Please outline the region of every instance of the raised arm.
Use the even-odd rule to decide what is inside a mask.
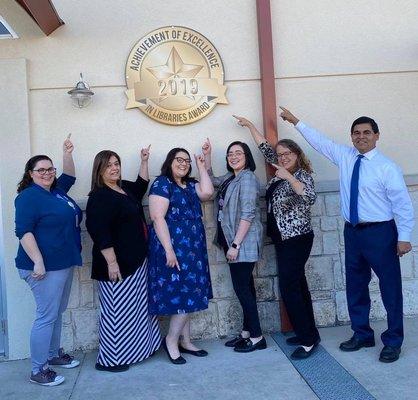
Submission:
[[[263,135],[258,131],[252,122],[247,119],[246,118],[235,115],[232,116],[238,120],[238,125],[248,128],[254,141],[257,145],[258,146],[262,143],[266,143],[267,141]]]
[[[212,147],[209,139],[208,137],[202,146],[202,153],[204,157],[205,166],[206,170],[211,170],[212,168],[212,163],[211,159]]]
[[[276,152],[271,145],[265,138],[256,128],[252,122],[243,117],[238,117],[240,116],[232,115],[237,119],[240,126],[248,128],[254,141],[257,145],[264,157],[267,162],[273,164],[277,164],[278,160]]]
[[[201,201],[207,201],[212,197],[214,192],[214,188],[210,177],[206,168],[204,155],[194,155],[198,171],[199,171],[200,180],[196,187],[196,191],[198,196]]]
[[[288,122],[294,125],[296,129],[300,132],[307,142],[317,151],[326,157],[335,164],[338,165],[344,155],[351,153],[352,149],[348,146],[337,144],[322,133],[311,127],[301,121],[287,109],[283,107],[280,107],[281,111],[280,116],[283,120]]]
[[[180,267],[176,255],[172,246],[171,239],[168,227],[165,218],[169,205],[169,199],[158,195],[151,194],[149,197],[149,206],[150,218],[154,226],[155,231],[157,236],[161,243],[165,251],[166,255],[166,263],[168,267],[175,267],[180,271]]]
[[[71,138],[71,134],[70,132],[64,142],[63,147],[63,173],[70,176],[74,177],[76,176],[75,171],[75,167],[73,159],[72,153],[74,149],[74,145],[70,139]]]
[[[139,176],[145,180],[149,181],[149,172],[148,163],[150,152],[151,143],[148,147],[144,148],[141,149],[141,155],[140,153],[141,159],[140,169],[139,172]]]
[[[202,147],[202,153],[204,157],[204,162],[205,168],[212,183],[215,188],[219,187],[221,185],[225,178],[228,174],[218,177],[217,177],[213,174],[211,158],[212,148],[209,138],[207,138]]]

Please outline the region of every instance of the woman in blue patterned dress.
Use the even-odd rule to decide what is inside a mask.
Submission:
[[[161,169],[161,175],[154,181],[150,190],[149,203],[150,216],[153,224],[150,231],[149,260],[149,305],[150,313],[156,315],[171,315],[168,334],[163,341],[163,346],[167,353],[171,362],[183,365],[186,361],[179,353],[188,353],[199,357],[206,356],[207,352],[196,347],[190,340],[190,313],[206,309],[212,294],[209,271],[205,231],[202,220],[201,201],[209,200],[215,191],[205,168],[203,156],[195,156],[196,163],[200,176],[200,183],[191,178],[191,160],[189,152],[182,148],[174,148],[167,155]]]

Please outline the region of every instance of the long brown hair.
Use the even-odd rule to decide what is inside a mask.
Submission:
[[[310,160],[308,159],[301,148],[297,143],[290,139],[281,139],[283,140],[279,140],[276,146],[276,151],[278,146],[280,145],[287,148],[292,152],[297,155],[297,164],[298,168],[302,169],[309,173],[313,173],[313,171]]]
[[[92,171],[91,186],[91,192],[97,189],[105,186],[102,176],[108,165],[109,161],[112,156],[116,157],[116,158],[121,166],[121,160],[118,154],[113,151],[109,150],[103,150],[96,155],[94,159]],[[120,179],[116,184],[120,185]]]
[[[21,180],[18,184],[17,191],[17,193],[19,193],[25,189],[30,186],[33,181],[32,176],[31,178],[30,172],[35,168],[37,163],[44,160],[50,161],[53,166],[52,160],[47,156],[45,155],[37,155],[32,157],[27,161],[22,179]],[[51,186],[51,189],[55,189],[57,182],[56,176]]]

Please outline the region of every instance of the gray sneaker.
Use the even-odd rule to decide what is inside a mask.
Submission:
[[[30,380],[30,382],[38,384],[44,386],[56,386],[64,382],[65,378],[64,377],[59,375],[54,371],[48,368],[46,369],[41,370],[36,374],[31,373]]]
[[[62,348],[60,348],[59,351],[58,357],[55,357],[49,360],[48,359],[48,364],[52,366],[60,367],[69,369],[77,367],[80,363],[80,361],[75,359],[71,356],[65,353],[64,352]]]

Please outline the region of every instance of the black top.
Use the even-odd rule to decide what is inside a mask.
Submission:
[[[277,222],[273,212],[273,194],[278,187],[284,182],[280,179],[272,183],[267,189],[265,197],[267,205],[267,212],[266,235],[270,237],[271,239],[281,241],[281,235],[277,225]]]
[[[103,281],[109,281],[107,264],[101,250],[113,247],[115,252],[120,271],[123,278],[133,274],[142,264],[147,255],[147,243],[146,224],[142,204],[142,199],[147,190],[149,182],[138,176],[136,182],[122,181],[121,186],[127,195],[118,192],[106,186],[95,190],[89,195],[86,211],[86,227],[93,241],[92,279]]]
[[[225,253],[227,252],[229,247],[228,245],[221,226],[221,220],[220,215],[222,212],[224,203],[224,199],[228,188],[230,184],[235,177],[235,175],[233,175],[227,179],[223,182],[219,188],[217,196],[218,205],[217,228],[217,244],[223,248]]]

